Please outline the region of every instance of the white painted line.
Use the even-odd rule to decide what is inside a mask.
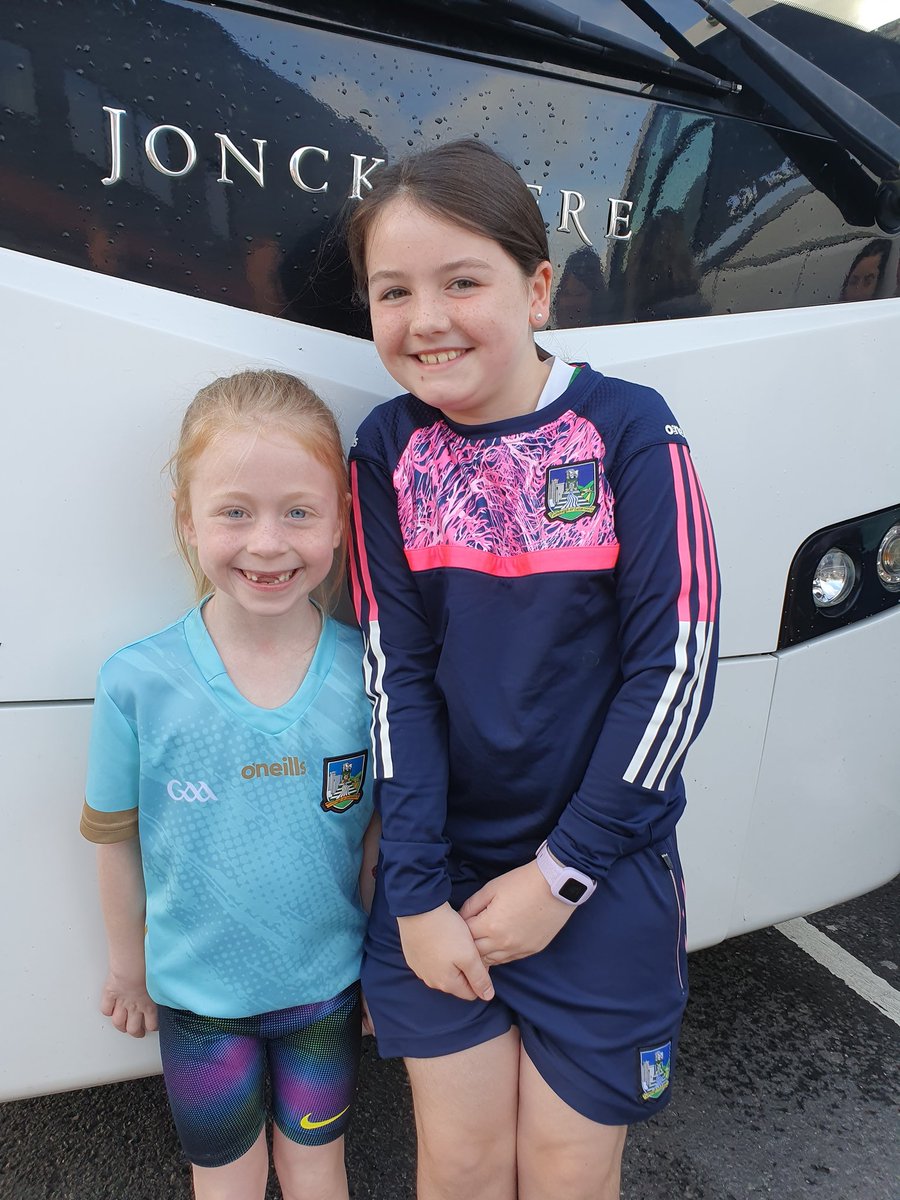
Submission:
[[[774,926],[783,934],[863,998],[900,1026],[900,993],[888,983],[814,926],[801,917]]]

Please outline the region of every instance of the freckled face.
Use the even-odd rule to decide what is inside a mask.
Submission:
[[[495,241],[440,218],[402,198],[387,204],[370,231],[366,252],[369,303],[375,345],[387,370],[401,386],[458,423],[480,424],[526,413],[534,409],[547,373],[537,355],[532,334],[547,315],[552,269],[546,261],[527,277],[509,254]]]
[[[196,548],[200,564],[216,590],[216,604],[219,609],[236,607],[257,615],[282,616],[291,612],[328,576],[341,535],[337,490],[330,472],[289,433],[276,429],[264,433],[242,430],[223,434],[202,453],[194,467],[189,488],[190,512],[183,525],[187,542]]]

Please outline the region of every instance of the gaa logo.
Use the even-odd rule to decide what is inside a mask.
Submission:
[[[199,803],[204,804],[209,801],[216,801],[218,798],[203,780],[195,784],[190,782],[183,783],[173,778],[168,784],[166,789],[170,798],[176,801],[183,801],[187,803]]]

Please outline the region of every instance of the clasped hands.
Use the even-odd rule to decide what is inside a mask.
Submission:
[[[494,993],[488,968],[535,954],[549,944],[575,910],[553,896],[537,864],[530,862],[490,881],[470,897],[457,913],[447,902],[430,912],[398,918],[401,942],[408,965],[428,986],[468,1000],[492,998]]]

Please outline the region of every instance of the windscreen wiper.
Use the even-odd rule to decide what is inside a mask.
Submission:
[[[550,0],[429,0],[424,6],[431,10],[439,7],[463,14],[474,22],[542,37],[607,61],[615,74],[622,74],[643,82],[658,82],[707,91],[733,93],[741,91],[741,85],[718,77],[705,70],[676,61],[664,54],[580,17]]]
[[[703,69],[702,55],[692,43],[660,14],[648,0],[622,0],[623,4],[628,8],[647,26],[676,54],[683,64],[690,64]]]
[[[875,218],[879,226],[887,233],[900,233],[900,127],[858,94],[800,55],[737,11],[724,0],[694,0],[697,4],[734,34],[749,57],[843,147],[862,163],[880,181],[875,200]]]

